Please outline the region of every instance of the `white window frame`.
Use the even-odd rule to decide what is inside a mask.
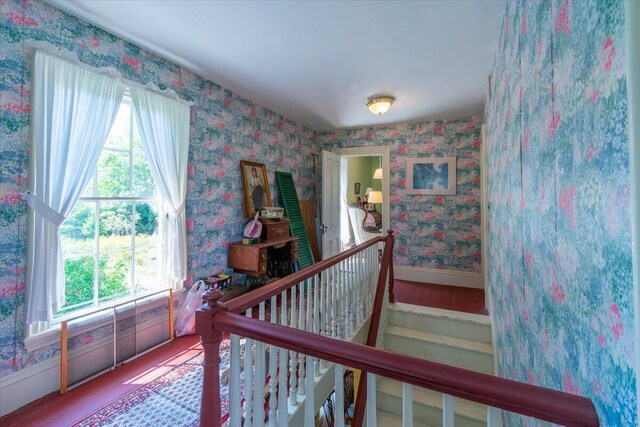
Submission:
[[[25,327],[25,346],[28,352],[59,342],[59,333],[60,323],[64,320],[86,316],[91,324],[97,320],[93,314],[115,306],[122,305],[146,297],[150,294],[155,294],[164,289],[169,289],[172,285],[164,270],[165,260],[159,260],[163,270],[160,275],[160,283],[153,289],[113,299],[101,304],[98,300],[99,263],[95,263],[94,269],[93,300],[91,306],[54,317],[53,322],[40,321]],[[95,202],[96,216],[94,227],[95,248],[93,252],[81,256],[91,255],[97,258],[101,255],[99,244],[99,216],[100,202],[132,202],[131,232],[131,245],[128,249],[131,254],[131,285],[135,287],[135,223],[136,219],[135,212],[136,202],[153,202],[158,204],[158,241],[157,245],[160,253],[165,254],[164,246],[166,242],[164,238],[164,218],[166,214],[162,198],[156,194],[151,197],[137,197],[133,196],[121,197],[101,197],[97,195],[97,168],[93,174],[92,180],[93,186],[93,196],[80,196],[77,202]],[[139,152],[132,146],[135,117],[133,110],[133,104],[128,90],[126,90],[120,105],[127,103],[130,107],[130,114],[129,149],[123,149],[104,146],[102,151],[129,153],[129,184],[132,189],[134,174],[133,156]],[[28,227],[28,233],[33,233],[33,227]],[[71,258],[81,257],[79,255],[75,255]]]

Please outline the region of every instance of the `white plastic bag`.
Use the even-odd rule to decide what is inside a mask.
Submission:
[[[203,281],[197,281],[191,288],[187,295],[175,324],[176,336],[181,336],[195,333],[195,311],[202,303],[202,294],[204,293],[206,286]]]

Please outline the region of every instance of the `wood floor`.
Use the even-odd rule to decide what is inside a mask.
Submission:
[[[63,395],[52,393],[25,406],[1,418],[0,425],[4,427],[14,426],[18,427],[71,426],[81,421],[98,410],[124,395],[152,381],[175,366],[192,357],[200,351],[199,337],[192,335],[178,338],[172,342],[142,356],[69,391]]]
[[[485,307],[485,297],[483,289],[479,289],[439,285],[396,280],[394,288],[395,298],[397,302],[464,312],[478,314],[487,314]]]
[[[1,418],[0,425],[4,427],[15,426],[23,427],[32,426],[71,426],[124,395],[148,383],[183,361],[191,357],[201,350],[198,337],[192,335],[178,338],[173,342],[157,349],[69,391],[63,395],[52,393]],[[478,314],[486,314],[484,307],[484,290],[410,282],[395,280],[395,301],[405,303]]]

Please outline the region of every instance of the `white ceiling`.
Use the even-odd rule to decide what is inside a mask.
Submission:
[[[322,130],[418,120],[449,119],[482,114],[488,77],[497,45],[500,25],[505,4],[504,0],[484,1],[363,2],[331,1],[249,1],[135,0],[48,0],[51,4],[187,68],[257,103],[315,130]],[[367,97],[386,93],[397,98],[389,113],[375,117],[365,107]]]

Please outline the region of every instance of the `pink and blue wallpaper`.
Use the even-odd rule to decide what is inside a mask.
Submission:
[[[340,130],[318,134],[317,141],[320,147],[325,150],[341,147],[389,146],[391,153],[390,187],[391,191],[390,210],[390,225],[396,235],[395,264],[401,266],[433,268],[473,272],[481,272],[480,172],[481,118],[471,117],[457,120],[390,125],[374,127]],[[444,157],[457,156],[457,194],[453,196],[406,195],[406,159],[414,157]]]
[[[632,271],[630,223],[630,181],[628,149],[623,1],[508,1],[491,81],[491,97],[487,99],[486,114],[489,127],[490,258],[490,293],[494,314],[500,376],[589,397],[593,400],[603,426],[638,426],[634,337],[634,316],[632,304]],[[508,425],[535,425],[528,420],[508,416]]]
[[[240,240],[245,220],[242,213],[242,182],[240,176],[239,160],[244,159],[266,163],[274,202],[279,203],[273,174],[276,170],[291,171],[295,177],[300,199],[313,199],[315,192],[312,153],[316,152],[313,132],[153,54],[60,11],[38,0],[0,0],[0,216],[0,377],[51,357],[59,352],[59,347],[49,347],[30,353],[25,352],[23,341],[24,323],[26,231],[26,206],[19,194],[27,189],[29,130],[30,53],[25,44],[29,40],[47,41],[53,45],[76,53],[81,60],[89,65],[115,67],[128,79],[142,83],[153,82],[163,88],[172,88],[183,98],[196,103],[192,108],[187,200],[186,205],[188,236],[188,282],[226,267],[226,245],[231,241]],[[100,333],[84,335],[71,344],[78,345],[96,340]]]

